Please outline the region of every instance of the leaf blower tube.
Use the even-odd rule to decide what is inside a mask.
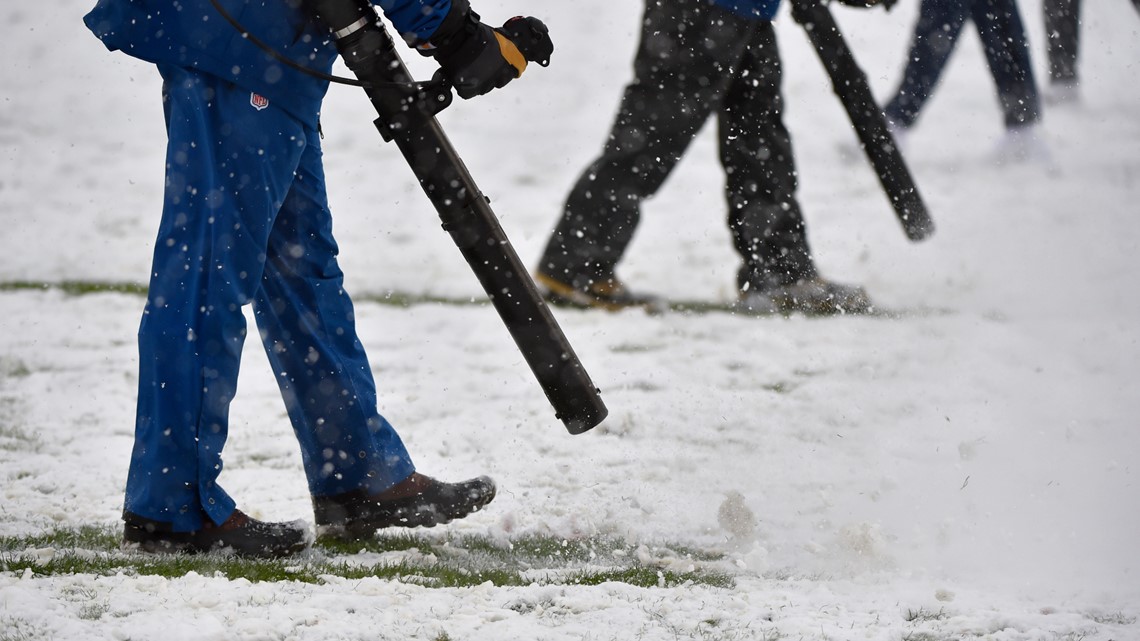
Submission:
[[[845,108],[865,152],[909,240],[917,242],[925,239],[934,233],[934,223],[892,135],[889,130],[884,116],[874,99],[865,75],[857,63],[829,9],[821,0],[791,0],[793,19],[802,26],[831,79],[834,91]]]
[[[375,123],[385,141],[395,141],[438,213],[442,223],[476,275],[560,419],[571,434],[583,433],[600,423],[609,413],[598,392],[507,238],[485,196],[479,189],[434,116],[451,102],[451,87],[439,76],[426,84],[414,81],[368,0],[308,0],[310,8],[333,33],[338,51],[363,86],[379,116]],[[525,57],[528,48],[518,47]]]

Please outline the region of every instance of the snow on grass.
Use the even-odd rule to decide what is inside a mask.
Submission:
[[[398,154],[378,140],[367,101],[355,90],[334,88],[326,105],[324,147],[342,262],[381,394],[382,411],[400,431],[421,471],[451,480],[488,472],[501,490],[485,511],[417,538],[417,548],[480,540],[501,551],[528,541],[556,542],[581,552],[600,541],[622,541],[621,548],[594,550],[604,563],[557,556],[447,557],[457,571],[505,570],[522,579],[451,586],[344,572],[260,582],[201,566],[173,577],[138,572],[145,561],[113,550],[132,435],[137,366],[135,337],[162,187],[163,136],[157,73],[145,64],[105,52],[78,21],[90,2],[63,1],[0,8],[0,75],[0,435],[0,541],[16,542],[93,529],[111,562],[86,571],[46,573],[49,557],[94,543],[12,544],[31,562],[0,572],[0,639],[415,639],[467,641],[486,639],[1138,639],[1140,499],[1134,460],[1140,444],[1138,269],[1140,180],[1140,20],[1128,3],[1086,3],[1082,40],[1083,104],[1046,110],[1043,132],[1056,164],[994,166],[985,159],[1002,128],[977,38],[967,29],[940,89],[908,142],[907,158],[938,228],[926,243],[908,243],[866,164],[839,151],[854,139],[807,40],[785,11],[778,20],[788,110],[810,239],[825,276],[863,284],[891,316],[753,319],[726,314],[555,312],[610,408],[610,419],[589,433],[571,438],[554,417],[523,361]],[[478,10],[490,18],[538,12],[557,42],[553,64],[488,97],[455,104],[440,118],[526,263],[536,260],[571,182],[602,145],[637,39],[639,4],[588,0],[539,8],[504,0],[484,0]],[[709,305],[731,302],[735,261],[723,222],[722,183],[709,127],[646,212],[621,274],[634,286]],[[248,341],[221,482],[251,516],[269,519],[312,519],[297,448],[261,346]],[[916,8],[901,2],[892,12],[833,9],[879,98],[895,88]],[[316,549],[296,563],[359,568],[404,551]],[[1039,2],[1022,3],[1040,81],[1045,74]],[[587,585],[572,583],[575,571],[643,568],[653,573]],[[726,574],[731,583],[652,580],[690,566]],[[402,295],[423,303],[389,305]]]

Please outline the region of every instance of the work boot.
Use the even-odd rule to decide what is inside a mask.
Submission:
[[[380,494],[369,494],[362,489],[327,497],[312,497],[318,538],[346,541],[355,541],[371,538],[378,529],[390,527],[431,527],[465,517],[490,503],[496,493],[495,483],[489,477],[483,476],[457,483],[446,483],[414,472],[409,478]]]
[[[583,281],[581,285],[569,283],[540,272],[535,275],[535,280],[543,292],[544,299],[552,304],[583,309],[591,308],[612,311],[634,307],[641,307],[653,312],[663,311],[667,306],[664,299],[656,296],[632,292],[622,281],[615,277],[604,279],[594,279],[580,278],[574,280]]]
[[[809,315],[864,314],[872,311],[873,307],[867,292],[861,287],[841,284],[828,281],[820,277],[814,277],[786,285],[752,289],[742,292],[735,308],[740,312],[755,315],[802,313]]]
[[[172,532],[169,523],[154,521],[126,511],[123,516],[124,522],[123,549],[135,549],[149,553],[184,554],[195,554],[215,551],[230,552],[239,556],[254,558],[277,558],[289,556],[301,551],[308,545],[308,529],[300,522],[265,522],[254,519],[236,509],[224,523],[217,525],[206,519],[201,529],[189,532]]]

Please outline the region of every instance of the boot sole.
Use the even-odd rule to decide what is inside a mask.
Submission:
[[[216,539],[204,544],[200,541],[194,540],[198,533],[154,533],[126,524],[120,548],[124,551],[133,551],[158,555],[173,555],[178,554],[193,555],[217,552],[222,553],[231,553],[241,557],[270,559],[291,556],[304,550],[308,544],[304,533],[299,533],[297,540],[289,542],[268,542],[247,548],[224,540]]]
[[[403,527],[407,528],[422,527],[430,528],[464,518],[479,511],[493,500],[496,495],[496,489],[492,484],[488,493],[464,507],[455,506],[448,512],[441,511],[438,505],[432,504],[397,508],[386,514],[378,514],[363,518],[349,519],[342,523],[318,523],[316,527],[316,541],[321,542],[356,542],[372,538],[378,530],[394,527]]]

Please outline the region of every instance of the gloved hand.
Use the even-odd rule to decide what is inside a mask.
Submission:
[[[460,98],[469,99],[502,87],[522,74],[530,60],[547,67],[553,48],[546,26],[535,17],[516,17],[509,20],[500,28],[494,29],[484,24],[466,2],[454,1],[450,12],[462,12],[458,15],[450,14],[431,39],[428,47],[419,47],[422,53],[433,56],[439,62],[441,75],[454,86]]]
[[[868,8],[881,5],[888,11],[893,7],[897,0],[838,0],[843,4],[850,6],[864,8]]]

